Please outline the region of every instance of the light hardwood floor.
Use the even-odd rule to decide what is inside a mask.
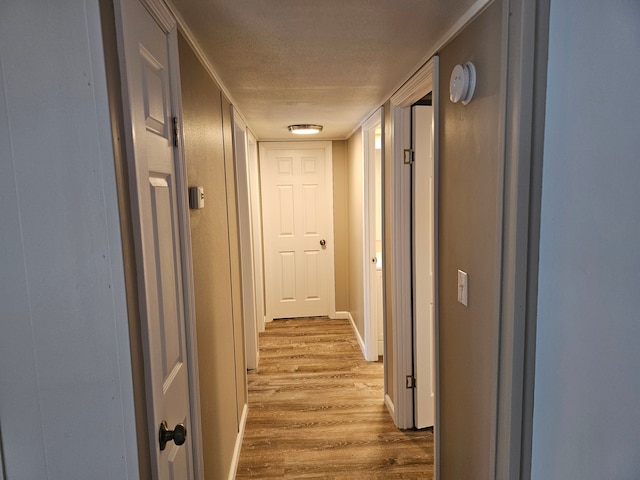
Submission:
[[[238,479],[312,478],[320,479],[433,479],[433,435],[430,429],[419,431],[400,431],[394,425],[383,403],[383,366],[381,362],[365,362],[348,320],[306,319],[278,320],[268,324],[265,332],[260,335],[260,355],[259,368],[249,373],[249,412],[237,475]]]

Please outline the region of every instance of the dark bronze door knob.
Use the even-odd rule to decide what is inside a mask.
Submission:
[[[173,430],[169,430],[166,421],[163,421],[160,426],[159,435],[159,443],[161,451],[165,449],[167,442],[172,441],[179,446],[185,443],[186,439],[187,432],[186,427],[182,424],[178,424]]]

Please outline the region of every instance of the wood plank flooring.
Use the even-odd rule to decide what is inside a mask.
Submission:
[[[268,324],[265,332],[260,335],[260,355],[259,368],[249,373],[249,411],[236,479],[295,479],[299,478],[332,479],[433,479],[433,435],[430,429],[419,431],[400,431],[394,425],[384,405],[382,362],[365,362],[348,320],[312,319],[278,320]]]

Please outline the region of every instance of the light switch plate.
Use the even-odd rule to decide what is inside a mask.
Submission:
[[[458,302],[462,303],[463,305],[468,306],[468,275],[465,271],[458,270],[458,274],[457,277],[458,281],[457,292],[457,298]]]

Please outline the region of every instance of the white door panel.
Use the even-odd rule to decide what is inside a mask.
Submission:
[[[415,408],[415,428],[421,428],[433,426],[435,422],[435,353],[434,278],[434,244],[435,240],[434,221],[435,198],[434,191],[433,118],[433,107],[424,105],[413,106],[413,115],[415,159],[413,167],[414,183],[414,216],[413,220],[414,232],[414,360],[416,384],[414,404]]]
[[[147,381],[149,440],[152,451],[154,479],[185,479],[193,477],[193,460],[190,441],[189,382],[186,348],[181,249],[172,122],[171,100],[169,39],[167,35],[138,1],[122,1],[120,5],[126,81],[131,122],[130,153],[133,157],[131,190],[134,209],[134,230],[138,253],[139,284],[145,355],[145,374]],[[170,440],[161,452],[158,439],[160,423],[164,420],[172,430],[177,424],[184,424],[187,430],[187,441],[180,447]]]
[[[326,142],[303,143],[269,143],[260,145],[260,163],[265,255],[265,290],[268,319],[310,316],[333,316],[335,312],[335,299],[333,253],[333,202],[331,156],[331,142]]]

